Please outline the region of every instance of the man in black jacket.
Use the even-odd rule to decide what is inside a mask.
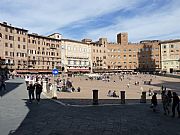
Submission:
[[[42,86],[40,82],[39,82],[37,83],[36,84],[36,99],[39,104],[40,101],[40,97],[42,90]]]
[[[31,83],[33,82],[29,82],[29,85],[27,87],[29,97],[29,101],[31,104],[33,99],[34,101],[34,92],[35,88],[33,84]]]
[[[180,114],[179,105],[179,98],[176,92],[173,92],[173,98],[172,109],[172,113],[173,113],[172,117],[175,117],[175,109],[177,109],[178,115],[179,119],[180,118]]]

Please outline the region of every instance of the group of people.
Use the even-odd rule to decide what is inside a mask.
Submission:
[[[172,94],[170,90],[168,90],[168,92],[165,90],[163,90],[161,94],[162,94],[162,106],[163,104],[164,115],[169,115],[170,113],[170,109],[172,109],[172,117],[176,117],[175,116],[177,110],[178,117],[180,118],[180,109],[179,107],[180,103],[179,103],[180,101],[178,96],[176,92],[172,92]],[[155,94],[153,95],[151,101],[152,107],[154,112],[156,111],[156,107],[158,103],[157,100],[157,93],[153,93]]]
[[[41,102],[40,101],[40,97],[42,90],[42,86],[40,82],[36,82],[34,85],[30,80],[27,86],[28,93],[29,97],[29,101],[31,104],[34,99],[35,101],[35,97],[34,94],[35,92],[37,103]]]
[[[110,90],[109,89],[107,96],[112,97],[119,97],[116,93],[116,91],[113,91],[113,92]]]

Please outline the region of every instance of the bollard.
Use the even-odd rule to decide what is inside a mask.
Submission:
[[[98,105],[98,90],[93,90],[93,105]]]
[[[121,104],[125,104],[125,91],[120,91],[121,99]]]
[[[140,103],[146,103],[146,92],[142,92]]]

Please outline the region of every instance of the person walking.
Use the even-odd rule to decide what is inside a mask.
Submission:
[[[0,80],[0,90],[1,92],[3,87],[4,91],[6,91],[6,87],[5,80],[6,80],[4,75],[1,75]]]
[[[169,106],[171,106],[172,100],[172,94],[170,90],[169,89],[167,94],[168,98],[168,102]]]
[[[42,86],[40,82],[39,82],[37,83],[36,84],[36,99],[39,104],[40,101],[40,97],[42,90]]]
[[[177,109],[178,115],[179,119],[180,118],[180,114],[179,105],[179,101],[180,101],[178,96],[176,92],[173,92],[173,97],[172,110],[172,117],[175,117],[175,109]]]
[[[155,94],[152,96],[151,102],[153,110],[153,112],[156,112],[157,102],[157,93],[153,93]]]
[[[169,112],[168,103],[168,96],[166,95],[166,91],[164,89],[162,92],[162,102],[164,111],[164,115],[165,115],[169,114],[170,110]]]
[[[33,99],[34,101],[34,94],[35,86],[31,83],[33,82],[29,82],[28,86],[27,87],[29,97],[29,101],[31,104]]]

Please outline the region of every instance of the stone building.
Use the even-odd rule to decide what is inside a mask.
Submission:
[[[26,30],[22,28],[14,27],[10,25],[9,25],[5,22],[1,23],[0,24],[0,50],[1,48],[0,54],[1,60],[2,58],[5,62],[5,63],[9,69],[27,69],[27,38],[28,30]]]
[[[34,33],[35,34],[28,34],[28,46],[27,50],[28,54],[28,68],[29,72],[42,72],[40,73],[50,72],[51,74],[52,69],[61,64],[61,40],[53,38],[42,36],[39,35]]]
[[[110,72],[131,71],[160,71],[161,67],[160,58],[160,48],[159,41],[157,40],[146,40],[142,41],[139,43],[129,43],[128,40],[128,34],[126,33],[120,33],[118,34],[117,35],[117,43],[115,43],[107,42],[107,38],[100,38],[99,41],[95,42],[89,42],[90,45],[91,43],[92,51],[92,55],[93,71],[106,72]]]
[[[61,51],[62,67],[64,67],[64,72],[73,73],[87,73],[91,72],[92,66],[91,53],[91,49],[90,45],[82,42],[73,40],[65,39],[61,39],[62,48]]]
[[[162,71],[169,73],[180,71],[180,40],[178,39],[176,40],[170,40],[164,41],[160,43],[161,45],[161,59],[162,67]]]

